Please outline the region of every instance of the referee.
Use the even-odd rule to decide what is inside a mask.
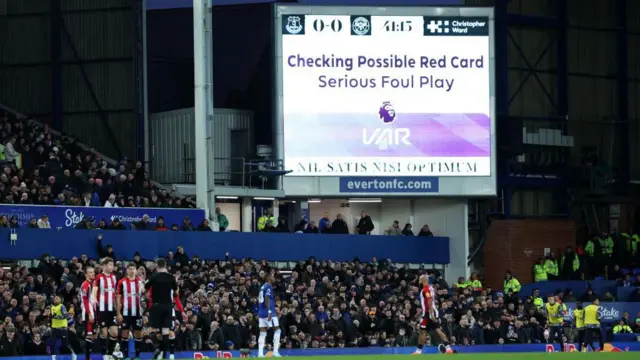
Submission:
[[[146,289],[151,291],[152,302],[150,310],[150,324],[152,328],[161,329],[162,338],[159,347],[153,355],[153,359],[159,359],[166,354],[169,348],[169,335],[173,322],[173,293],[178,291],[178,286],[174,276],[168,273],[166,260],[161,258],[156,261],[157,271],[147,281],[145,285]]]

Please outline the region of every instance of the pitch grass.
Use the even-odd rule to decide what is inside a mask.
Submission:
[[[636,360],[640,359],[640,352],[595,353],[594,352],[582,353],[578,352],[570,353],[553,353],[537,352],[535,353],[478,353],[468,354],[460,353],[447,355],[443,354],[402,355],[362,355],[322,356],[282,356],[288,360],[386,360],[409,360],[424,357],[453,357],[453,360],[539,360],[545,359],[570,360],[589,360],[593,359],[602,360]],[[193,359],[183,359],[187,360]]]

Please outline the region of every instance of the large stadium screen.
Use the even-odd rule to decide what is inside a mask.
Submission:
[[[492,175],[492,148],[490,30],[489,17],[437,16],[379,16],[362,14],[334,15],[283,14],[281,21],[281,50],[277,61],[281,62],[282,105],[285,167],[294,171],[288,176],[449,176],[484,177]]]

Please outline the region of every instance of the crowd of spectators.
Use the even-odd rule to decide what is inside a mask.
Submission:
[[[112,167],[94,150],[84,151],[75,140],[67,136],[55,136],[48,126],[42,126],[29,119],[12,117],[8,114],[0,114],[0,142],[4,145],[2,173],[0,175],[0,202],[6,204],[60,205],[77,206],[194,208],[196,208],[195,200],[191,197],[181,197],[164,189],[155,188],[147,172],[141,162],[130,162],[126,159]],[[16,165],[20,157],[21,167]]]
[[[188,321],[177,328],[177,350],[227,350],[255,348],[258,334],[256,314],[260,277],[265,272],[275,272],[276,307],[282,330],[282,348],[392,347],[416,346],[418,338],[418,327],[422,316],[418,296],[417,280],[422,271],[374,259],[366,263],[354,258],[354,262],[301,261],[291,270],[276,269],[264,260],[226,258],[221,261],[202,261],[196,256],[190,257],[182,247],[166,255],[171,272],[177,276]],[[452,345],[550,343],[544,310],[534,299],[541,294],[525,297],[511,291],[504,293],[482,284],[482,277],[473,276],[473,286],[462,286],[464,279],[450,287],[439,272],[431,272],[443,329]],[[51,300],[55,294],[59,295],[72,314],[78,314],[78,290],[84,278],[83,269],[89,265],[99,267],[95,259],[82,255],[67,262],[43,255],[36,269],[13,265],[9,270],[0,270],[0,346],[6,354],[44,355],[47,351],[46,340],[50,334]],[[78,352],[83,345],[82,326],[76,317],[70,331],[71,344]],[[133,260],[141,277],[153,273],[155,264],[136,255]],[[623,331],[640,331],[640,312],[636,321],[632,314],[623,314]],[[147,325],[145,315],[144,350],[151,351],[156,345],[156,336]],[[117,277],[124,276],[126,262],[116,258]],[[565,330],[566,341],[576,340],[576,332],[569,324]],[[575,301],[573,294],[569,291],[556,294],[561,301]],[[101,248],[99,255],[116,257],[112,248]],[[427,346],[436,346],[437,336],[428,339]]]

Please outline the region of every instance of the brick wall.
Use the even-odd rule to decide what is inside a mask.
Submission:
[[[493,220],[487,232],[486,242],[483,248],[485,265],[485,282],[497,289],[502,289],[503,280],[505,271],[511,270],[514,276],[522,283],[533,282],[532,267],[539,257],[544,256],[544,248],[549,248],[557,255],[562,253],[567,246],[576,246],[576,224],[571,220],[539,219],[523,219],[521,220]]]

